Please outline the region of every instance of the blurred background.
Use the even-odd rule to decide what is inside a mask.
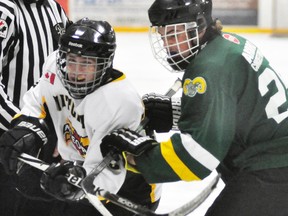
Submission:
[[[170,73],[154,59],[150,46],[148,34],[149,23],[147,11],[154,0],[57,0],[65,9],[72,22],[85,17],[92,19],[108,21],[114,28],[116,32],[117,47],[114,62],[114,67],[124,72],[134,85],[138,91],[140,95],[151,92],[166,93],[167,89],[172,85],[177,77],[182,77],[182,73]],[[224,26],[224,31],[236,33],[248,39],[260,49],[265,57],[269,60],[272,67],[286,79],[288,79],[288,0],[213,0],[213,17],[221,20]],[[214,171],[211,175],[202,181],[196,182],[176,182],[164,184],[162,198],[157,212],[161,213],[165,213],[174,209],[184,204],[200,193],[216,174]],[[203,216],[214,200],[224,187],[224,183],[220,181],[216,189],[206,201],[189,216]],[[166,134],[156,134],[159,141],[167,139],[172,133]],[[176,96],[182,95],[180,90]]]
[[[281,35],[288,34],[288,15],[287,11],[288,5],[288,0],[213,0],[213,16],[221,19],[224,25],[226,25],[228,31],[246,32],[277,34]],[[56,0],[62,4],[70,18],[74,21],[86,16],[90,18],[103,19],[109,21],[117,31],[146,31],[149,24],[147,13],[148,8],[152,4],[153,0]]]

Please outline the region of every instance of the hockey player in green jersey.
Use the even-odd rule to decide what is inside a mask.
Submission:
[[[179,132],[172,135],[168,141],[159,143],[148,137],[142,137],[130,129],[123,129],[117,130],[103,138],[101,146],[102,154],[106,155],[110,150],[117,150],[124,153],[128,165],[141,173],[149,183],[156,182],[189,181],[205,179],[215,168],[220,172],[226,185],[206,214],[210,216],[261,216],[288,215],[288,109],[288,100],[287,96],[288,78],[282,76],[275,71],[256,46],[244,38],[234,34],[221,32],[221,25],[212,19],[212,0],[155,0],[148,12],[150,21],[152,25],[150,32],[152,46],[156,59],[170,71],[184,71],[182,82],[183,92],[181,100],[181,113],[178,123]],[[148,94],[143,97],[147,116],[150,120],[147,128],[161,132],[169,131],[175,121],[170,98],[155,94]]]

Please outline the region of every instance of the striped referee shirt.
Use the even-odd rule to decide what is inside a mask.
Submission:
[[[0,98],[0,129],[7,130],[12,119],[22,106],[22,99],[25,92],[38,81],[42,73],[41,69],[46,57],[58,47],[58,41],[59,37],[63,32],[68,22],[68,19],[64,11],[58,3],[53,0],[40,0],[36,3],[28,3],[32,0],[0,0],[0,69],[1,75]]]

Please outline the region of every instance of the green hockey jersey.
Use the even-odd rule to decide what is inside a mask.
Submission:
[[[180,132],[173,134],[169,140],[161,143],[150,151],[136,158],[138,170],[143,173],[149,182],[165,182],[181,180],[189,181],[202,179],[206,177],[220,164],[235,172],[246,170],[256,170],[288,166],[288,100],[287,95],[288,77],[282,76],[273,70],[266,59],[261,53],[258,48],[246,39],[232,33],[222,33],[207,44],[191,62],[184,73],[182,86],[183,90],[181,110],[182,113],[178,124]]]

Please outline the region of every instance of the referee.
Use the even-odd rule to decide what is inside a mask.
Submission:
[[[0,0],[0,73],[1,77],[0,90],[0,135],[8,128],[13,117],[19,110],[23,103],[22,99],[25,92],[36,83],[42,74],[42,66],[48,55],[58,47],[58,40],[60,36],[64,31],[69,21],[62,7],[55,0]],[[33,183],[34,172],[28,169],[26,172],[31,172],[31,179],[21,179],[21,175],[18,177],[5,175],[1,165],[0,170],[0,212],[1,216],[28,216],[41,215],[45,216],[45,210],[48,213],[47,205],[40,201],[33,201],[25,199],[19,194],[29,190],[28,184],[33,188],[33,184],[39,185],[39,179]],[[24,183],[23,187],[16,182]],[[16,192],[16,188],[21,192]],[[33,212],[28,211],[33,208]]]

